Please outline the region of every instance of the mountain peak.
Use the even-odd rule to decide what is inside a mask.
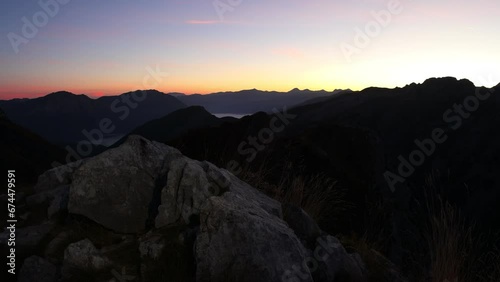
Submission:
[[[123,95],[132,93],[145,92],[149,95],[166,95],[166,94],[162,92],[155,89],[146,89],[140,90],[142,89],[137,89],[137,90],[122,94]]]
[[[75,94],[71,92],[67,91],[57,91],[59,92],[54,92],[42,97],[35,99],[40,99],[50,101],[77,101],[81,100],[92,99],[91,98],[84,94]]]
[[[460,79],[460,80],[454,77],[433,77],[435,78],[430,78],[425,80],[422,84],[423,85],[443,84],[450,84],[459,82],[462,83],[467,83],[471,84],[473,83],[469,80],[465,79]]]
[[[251,88],[253,89],[240,90],[242,91],[234,92],[235,93],[244,93],[251,94],[256,92],[260,92],[261,91],[255,88]]]
[[[49,96],[53,97],[56,97],[61,96],[59,97],[70,96],[77,96],[77,95],[71,92],[67,91],[56,91],[58,92],[53,92],[43,97],[47,97]]]

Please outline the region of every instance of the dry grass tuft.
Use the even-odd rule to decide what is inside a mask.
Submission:
[[[312,217],[317,222],[327,218],[334,218],[342,215],[352,207],[345,199],[345,191],[338,186],[336,181],[324,175],[314,175],[307,178],[301,174],[295,174],[291,173],[292,165],[289,161],[284,165],[281,178],[277,184],[271,184],[267,182],[270,172],[265,162],[257,170],[253,171],[246,169],[241,172],[238,177],[266,194],[282,203],[291,204],[300,207]]]
[[[460,213],[459,209],[448,202],[444,201],[440,196],[440,191],[438,191],[435,179],[431,176],[428,180],[428,186],[426,190],[426,203],[428,214],[428,219],[427,228],[423,233],[428,249],[428,257],[430,261],[429,272],[431,282],[441,282],[445,281],[454,282],[496,282],[500,281],[500,253],[498,249],[493,246],[498,237],[493,237],[486,234],[480,234],[474,224],[467,221],[465,217]],[[429,281],[426,277],[422,277],[422,281]]]
[[[458,278],[461,281],[473,281],[473,274],[471,270],[471,261],[475,248],[478,244],[473,235],[474,226],[468,226],[457,210],[449,204],[443,202],[443,208],[430,218],[430,229],[427,235],[427,241],[431,263],[430,266],[430,273],[433,282],[452,281]]]

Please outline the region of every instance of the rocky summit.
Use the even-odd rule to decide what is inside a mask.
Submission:
[[[268,197],[227,171],[207,162],[196,161],[183,156],[177,149],[136,136],[130,136],[124,143],[95,157],[49,170],[40,176],[34,193],[24,199],[26,224],[18,229],[18,241],[26,241],[18,246],[18,255],[23,261],[18,281],[227,281],[366,281],[366,267],[358,254],[347,252],[336,238],[320,230],[317,224],[300,207],[283,207],[281,203]],[[2,233],[1,244],[6,248],[7,233]]]

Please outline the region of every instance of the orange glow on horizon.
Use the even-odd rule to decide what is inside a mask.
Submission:
[[[182,93],[187,95],[198,94],[203,95],[220,92],[233,92],[251,89],[257,89],[263,91],[270,91],[287,92],[295,88],[312,90],[317,91],[321,90],[332,91],[336,89],[345,89],[349,88],[353,90],[361,90],[363,87],[354,87],[345,85],[344,87],[338,86],[337,87],[329,86],[321,87],[323,86],[312,87],[309,85],[282,85],[272,82],[265,84],[253,85],[250,83],[240,83],[235,82],[228,83],[223,86],[192,85],[188,87],[181,85],[169,85],[166,83],[154,89],[164,93]],[[137,90],[144,90],[148,89],[147,87],[133,86],[129,85],[123,86],[108,87],[96,89],[87,89],[84,87],[62,87],[59,89],[47,86],[39,86],[27,85],[29,86],[5,87],[0,90],[0,100],[6,100],[18,98],[34,98],[44,96],[54,92],[63,91],[67,91],[76,94],[84,94],[92,98],[96,98],[104,96],[113,96]]]

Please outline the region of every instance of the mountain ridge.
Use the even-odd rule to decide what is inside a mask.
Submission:
[[[125,134],[136,127],[154,118],[158,118],[178,109],[186,107],[186,105],[173,96],[167,95],[155,90],[148,90],[144,91],[134,91],[115,96],[109,96],[93,99],[83,94],[77,95],[66,91],[54,92],[42,97],[32,99],[10,100],[0,100],[0,105],[10,119],[18,124],[31,130],[53,143],[64,145],[76,143],[86,139],[83,130],[90,131],[100,129],[103,121],[110,125],[111,130],[102,134]]]

